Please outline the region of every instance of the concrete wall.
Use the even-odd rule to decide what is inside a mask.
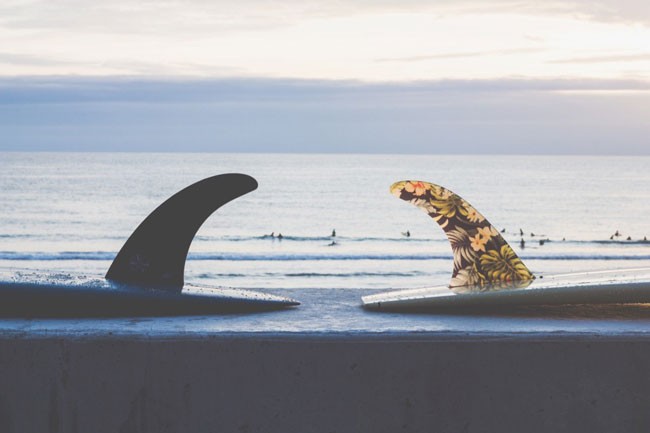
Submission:
[[[646,432],[650,430],[650,339],[578,337],[554,338],[441,337],[283,336],[261,336],[168,339],[98,338],[71,339],[7,337],[0,339],[0,433],[54,432],[238,432],[326,433],[335,432]]]

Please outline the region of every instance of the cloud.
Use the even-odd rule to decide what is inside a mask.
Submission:
[[[270,3],[264,0],[217,1],[197,0],[186,1],[164,0],[156,0],[137,2],[130,0],[114,0],[110,2],[88,2],[84,0],[64,0],[53,2],[46,0],[16,0],[1,3],[0,8],[0,22],[3,27],[27,29],[55,29],[63,31],[82,32],[135,33],[139,34],[164,33],[172,31],[185,31],[191,34],[206,32],[212,34],[226,31],[241,30],[256,30],[289,25],[307,17],[320,15],[330,8],[322,8],[296,1],[290,1],[283,5]]]
[[[567,2],[575,13],[579,13],[590,19],[605,22],[614,22],[619,21],[646,25],[650,25],[650,3],[645,0],[576,0]]]
[[[506,14],[549,15],[568,16],[603,22],[623,22],[650,25],[650,3],[646,0],[550,0],[546,1],[530,0],[446,0],[431,2],[425,0],[417,1],[407,1],[403,3],[398,0],[380,2],[374,7],[388,7],[406,10],[414,8],[425,8],[443,13],[454,14],[470,13],[477,14]]]
[[[112,71],[118,75],[139,75],[148,76],[159,74],[162,68],[160,63],[132,60],[107,59],[101,62],[77,61],[59,58],[12,53],[0,52],[0,65],[23,66],[28,66],[32,69],[38,70],[42,68],[47,71],[53,68],[70,66],[79,67],[100,67],[105,71]],[[167,62],[163,65],[167,76],[181,75],[191,75],[200,70],[203,75],[216,76],[246,76],[246,72],[241,67],[220,66],[191,62]]]
[[[0,64],[22,65],[37,66],[47,66],[58,65],[66,62],[58,59],[41,57],[41,56],[28,55],[15,53],[0,52]]]
[[[428,82],[368,84],[351,81],[326,81],[279,79],[181,80],[114,78],[49,78],[0,79],[0,150],[162,151],[271,152],[443,153],[499,153],[650,154],[647,142],[650,130],[645,109],[650,101],[650,84],[644,81],[622,80],[448,80]]]
[[[83,0],[62,0],[54,2],[47,0],[6,0],[0,6],[0,26],[8,28],[37,29],[53,29],[76,32],[86,31],[97,32],[145,34],[182,31],[188,34],[206,33],[213,34],[222,32],[264,29],[294,25],[306,19],[342,17],[364,14],[399,13],[424,13],[448,15],[467,14],[497,14],[562,15],[607,22],[618,21],[650,25],[650,6],[646,0],[553,0],[542,2],[535,0],[442,0],[434,2],[427,0],[360,0],[351,2],[312,0],[287,0],[280,2],[270,2],[266,0],[189,0],[152,0],[145,2],[137,2],[130,0],[115,0],[108,2],[90,2]]]
[[[502,55],[521,54],[541,52],[545,50],[542,48],[514,48],[510,49],[491,50],[477,51],[454,52],[415,56],[387,58],[374,59],[378,62],[412,62],[432,60],[475,57],[495,55]]]
[[[541,93],[580,91],[584,92],[621,91],[650,91],[650,81],[613,79],[513,79],[471,80],[442,80],[384,83],[371,83],[349,80],[271,79],[263,78],[193,79],[170,78],[112,77],[18,77],[14,78],[0,78],[0,104],[123,102],[180,103],[214,103],[248,101],[259,103],[274,102],[345,100],[349,98],[357,99],[360,105],[365,98],[388,98],[405,97],[414,100],[431,98],[437,95],[456,94],[483,94]]]
[[[578,57],[552,60],[548,63],[568,64],[569,63],[597,63],[620,62],[643,61],[650,61],[650,53],[641,53],[639,54],[609,55],[598,56]]]
[[[625,22],[650,22],[650,13],[643,12],[645,2],[604,0],[588,1],[478,0],[365,0],[351,1],[289,0],[278,2],[266,0],[166,0],[91,2],[83,0],[8,0],[0,2],[0,35],[6,55],[0,58],[0,75],[63,74],[112,76],[120,74],[206,76],[287,76],[311,78],[356,78],[370,80],[458,77],[541,76],[554,77],[575,73],[571,66],[561,66],[562,58],[606,50],[610,52],[641,51],[650,31],[623,25],[607,26],[576,21],[580,19]],[[582,74],[602,77],[621,75],[620,69],[591,67],[585,64]],[[475,63],[457,61],[441,62],[456,59],[475,59]],[[547,60],[560,59],[554,64]]]

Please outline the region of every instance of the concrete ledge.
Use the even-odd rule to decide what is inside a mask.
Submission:
[[[500,337],[496,335],[444,336],[428,333],[409,336],[292,334],[220,335],[209,337],[159,338],[103,337],[71,338],[49,337],[31,338],[6,336],[0,339],[0,431],[4,433],[48,432],[315,432],[650,432],[650,337],[606,337],[537,335]]]

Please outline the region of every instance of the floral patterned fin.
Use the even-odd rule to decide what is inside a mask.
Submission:
[[[441,186],[423,181],[401,181],[393,184],[390,188],[392,194],[422,209],[439,224],[446,234],[452,247],[454,266],[450,288],[463,288],[470,291],[481,291],[525,286],[533,280],[534,276],[496,229],[479,212],[460,196]]]

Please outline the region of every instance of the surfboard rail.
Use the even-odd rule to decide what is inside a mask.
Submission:
[[[0,317],[134,317],[193,315],[237,313],[281,309],[299,305],[295,300],[275,295],[241,289],[187,285],[181,293],[124,285],[103,279],[91,278],[83,279],[62,277],[57,279],[47,278],[42,280],[28,279],[22,277],[15,281],[4,280],[0,281]]]
[[[641,304],[650,303],[650,268],[633,268],[635,269],[599,271],[540,276],[525,287],[505,286],[482,291],[469,288],[464,291],[455,291],[444,285],[430,287],[382,292],[362,297],[363,307],[371,311],[398,312],[436,312],[440,313],[451,312],[501,311],[519,307],[594,304]]]

